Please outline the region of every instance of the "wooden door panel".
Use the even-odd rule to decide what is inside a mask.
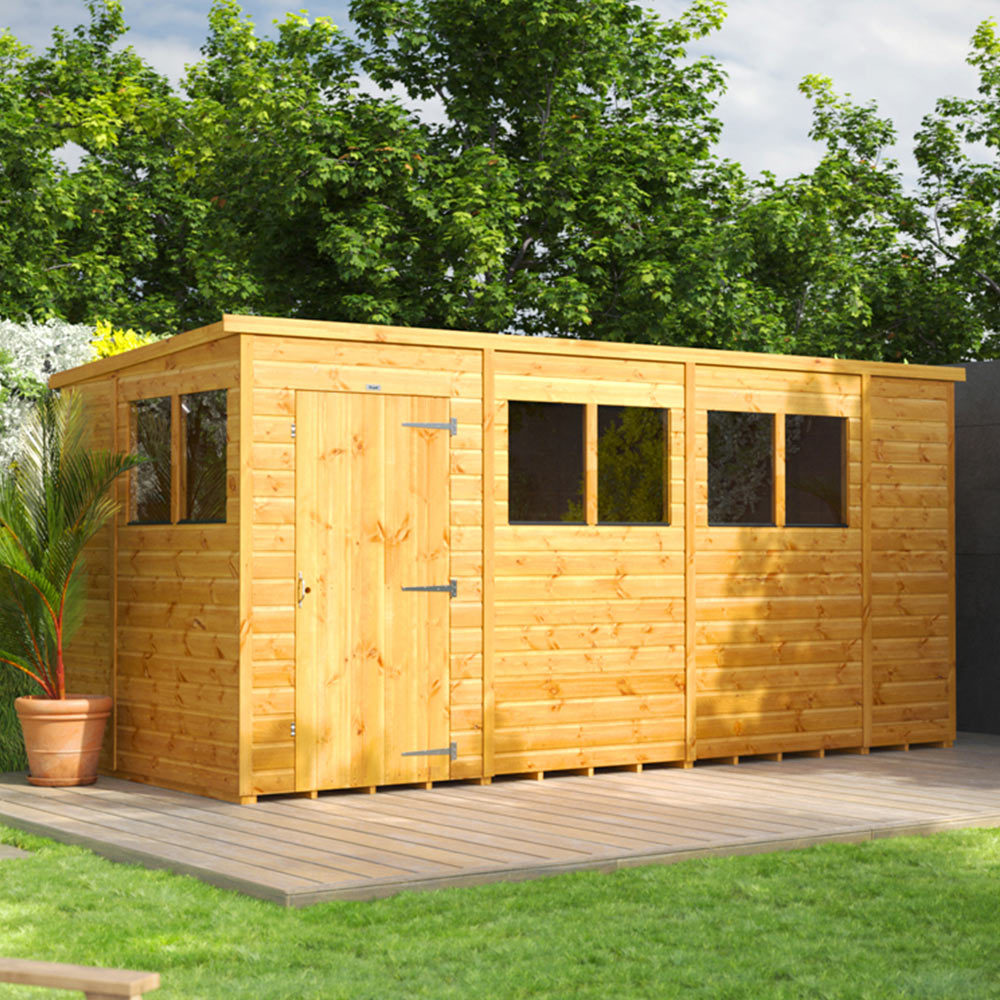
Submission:
[[[385,702],[386,718],[397,722],[385,730],[386,781],[390,783],[437,780],[449,777],[449,759],[444,755],[402,756],[406,752],[446,748],[449,738],[446,673],[428,666],[447,663],[448,593],[401,590],[405,587],[446,585],[449,571],[447,540],[448,498],[446,471],[448,467],[448,431],[405,425],[447,422],[447,400],[425,397],[393,397],[388,408],[393,415],[386,428],[387,469],[393,470],[386,489],[386,643]]]
[[[450,776],[448,756],[403,756],[409,752],[448,746],[448,593],[402,590],[448,583],[448,430],[404,426],[416,423],[447,424],[447,399],[300,391],[297,401],[297,565],[309,590],[297,613],[297,714],[296,787],[300,790],[436,780]]]
[[[380,742],[385,723],[383,708],[384,636],[384,528],[385,456],[383,442],[385,430],[385,399],[375,395],[348,396],[352,417],[350,431],[351,483],[350,487],[351,551],[349,566],[351,588],[345,623],[350,639],[347,654],[350,662],[352,699],[350,725],[350,786],[372,786],[384,783]],[[333,647],[340,646],[335,633],[331,638]]]

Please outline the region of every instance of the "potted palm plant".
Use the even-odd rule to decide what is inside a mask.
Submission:
[[[64,651],[84,616],[86,593],[83,549],[118,509],[108,490],[117,477],[143,460],[137,456],[92,450],[86,444],[87,422],[80,398],[50,393],[39,399],[27,422],[15,461],[0,476],[0,662],[25,673],[41,691],[15,700],[29,762],[29,782],[41,785],[93,784],[111,698],[106,694],[67,694]]]

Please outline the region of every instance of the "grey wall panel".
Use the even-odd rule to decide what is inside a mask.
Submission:
[[[956,384],[955,447],[957,615],[957,721],[959,730],[1000,733],[1000,361],[966,363],[967,382]]]

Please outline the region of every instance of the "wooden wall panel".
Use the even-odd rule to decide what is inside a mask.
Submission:
[[[130,399],[227,388],[227,496],[225,524],[127,525],[123,511],[118,524],[117,585],[117,776],[228,799],[238,798],[239,626],[239,446],[238,339],[231,337],[126,369],[119,380],[118,439],[122,448],[129,447],[129,403]]]
[[[685,749],[684,366],[536,356],[496,352],[495,481],[495,605],[493,611],[495,727],[494,764],[498,774],[684,759]],[[510,525],[508,517],[508,403],[511,399],[593,404],[660,406],[670,409],[669,467],[670,525]],[[596,521],[596,505],[591,501],[588,519]]]
[[[954,612],[954,556],[950,483],[950,435],[952,405],[950,385],[917,380],[871,377],[872,456],[872,746],[954,739],[954,656],[950,644]]]
[[[252,608],[250,642],[253,677],[252,795],[294,790],[295,784],[295,745],[290,726],[295,720],[294,562],[295,558],[295,443],[292,437],[296,389],[365,392],[374,384],[385,394],[450,396],[450,414],[457,422],[457,435],[449,437],[451,481],[450,524],[453,561],[450,577],[457,579],[457,598],[451,601],[451,706],[454,722],[452,738],[459,744],[459,758],[452,763],[452,777],[479,776],[482,771],[482,455],[481,352],[394,345],[338,343],[264,336],[252,338],[253,438],[249,484],[252,496]]]
[[[291,729],[295,719],[295,512],[294,505],[295,443],[291,432],[295,414],[294,382],[263,389],[246,373],[253,384],[253,439],[250,449],[249,493],[251,498],[252,538],[249,635],[251,671],[251,779],[248,791],[252,795],[294,791],[295,785],[295,744]],[[261,338],[250,338],[249,362],[253,367]]]
[[[484,484],[482,447],[483,435],[483,400],[478,397],[452,399],[451,416],[457,420],[458,434],[451,438],[451,496],[450,501],[451,577],[457,581],[457,595],[450,606],[451,670],[450,708],[452,716],[452,739],[458,745],[458,756],[452,763],[451,773],[454,778],[481,777],[485,772],[483,746],[484,721],[483,656],[483,579],[484,552],[482,542]],[[481,352],[469,352],[480,372],[482,363]]]
[[[184,348],[155,346],[57,379],[92,395],[95,439],[126,439],[128,399],[226,386],[230,391],[227,525],[125,526],[98,542],[90,565],[93,615],[74,643],[74,678],[84,686],[117,685],[117,774],[232,799],[294,790],[295,778],[295,446],[292,433],[297,389],[446,396],[459,433],[449,439],[451,576],[459,588],[449,607],[451,735],[459,750],[450,777],[475,778],[511,773],[944,740],[954,736],[954,538],[950,370],[562,341],[527,340],[390,328],[227,317],[215,327],[185,335]],[[595,449],[589,455],[584,525],[510,525],[508,515],[508,403],[509,399],[582,403],[592,431],[599,404],[669,408],[669,527],[595,525]],[[715,527],[708,525],[708,409],[838,416],[848,420],[846,527],[784,528],[779,497],[774,527]]]
[[[697,757],[726,757],[861,745],[862,738],[861,420],[861,378],[843,374],[804,374],[697,365],[695,488],[697,723]],[[775,502],[776,527],[708,526],[708,409],[775,414],[775,435],[781,442],[785,413],[847,418],[847,527],[784,527],[783,494]],[[783,478],[775,475],[775,493],[782,489]]]
[[[85,568],[87,576],[87,591],[84,620],[65,651],[67,693],[112,694],[115,686],[114,615],[113,590],[114,584],[115,528],[110,522],[85,548]],[[89,443],[92,448],[113,450],[115,446],[113,415],[114,411],[115,379],[106,379],[77,385],[73,391],[81,397],[88,416]],[[111,722],[106,728],[100,763],[101,770],[113,768],[116,742],[114,721],[118,708],[113,705]]]

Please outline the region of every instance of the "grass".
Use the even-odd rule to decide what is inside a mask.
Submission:
[[[164,986],[150,997],[207,1000],[214,998],[361,1000],[519,998],[739,1000],[792,999],[982,998],[1000,995],[1000,830],[970,830],[764,855],[704,860],[604,874],[579,873],[531,882],[403,894],[383,901],[330,903],[294,911],[207,886],[192,879],[110,863],[88,852],[0,827],[0,841],[32,850],[31,858],[0,861],[0,954],[160,971]],[[37,990],[0,985],[0,997],[41,997]]]

